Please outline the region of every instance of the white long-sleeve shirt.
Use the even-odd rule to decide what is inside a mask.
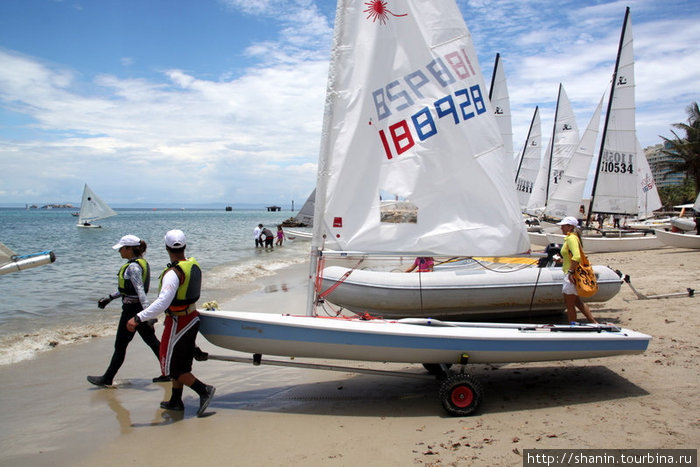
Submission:
[[[163,275],[162,286],[159,294],[155,301],[147,308],[137,314],[141,321],[145,321],[157,318],[158,316],[166,311],[176,296],[177,290],[180,286],[179,277],[173,269],[171,269]]]

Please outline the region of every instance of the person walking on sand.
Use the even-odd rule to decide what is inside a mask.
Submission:
[[[578,294],[575,286],[571,279],[571,275],[577,267],[581,259],[581,253],[583,249],[578,228],[578,222],[576,218],[569,216],[563,219],[558,223],[565,237],[564,243],[560,251],[564,275],[562,292],[567,311],[567,318],[569,322],[574,322],[576,319],[577,308],[581,311],[589,322],[597,324],[587,304],[582,301]]]
[[[188,386],[200,396],[200,404],[196,416],[201,417],[214,396],[215,387],[203,383],[192,374],[192,363],[196,349],[195,342],[200,322],[196,304],[200,294],[202,273],[195,258],[185,256],[186,240],[184,233],[180,230],[169,230],[165,236],[165,242],[170,261],[160,276],[160,288],[158,297],[149,307],[138,313],[125,324],[132,331],[142,322],[156,317],[164,312],[166,315],[160,349],[160,359],[162,372],[172,378],[172,390],[170,400],[161,402],[160,407],[167,410],[184,411],[184,404],[182,400],[183,387]]]
[[[112,248],[119,251],[121,257],[127,260],[118,271],[118,291],[98,300],[98,308],[103,309],[114,299],[122,297],[122,311],[116,335],[113,354],[109,366],[102,376],[87,376],[88,382],[98,386],[108,386],[112,385],[114,377],[124,362],[128,345],[134,337],[134,331],[128,331],[124,324],[138,312],[149,306],[149,302],[146,295],[149,289],[150,281],[150,268],[143,256],[147,248],[146,242],[133,235],[125,235]],[[143,340],[151,349],[158,359],[160,343],[156,336],[153,325],[154,321],[140,323],[135,329]],[[163,382],[171,380],[167,376],[162,375],[153,378],[153,382]]]

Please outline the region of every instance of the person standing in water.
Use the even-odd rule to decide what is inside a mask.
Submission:
[[[113,379],[125,360],[127,348],[137,330],[143,340],[151,349],[158,359],[160,343],[156,336],[152,321],[141,323],[131,331],[126,328],[126,322],[149,305],[146,295],[149,289],[150,281],[150,268],[148,263],[143,257],[147,248],[146,242],[133,235],[125,235],[112,248],[119,251],[121,257],[127,260],[118,272],[118,291],[98,300],[98,307],[103,309],[114,299],[122,297],[122,312],[117,330],[112,358],[108,367],[104,374],[100,376],[87,376],[88,382],[98,386],[109,386],[113,384]],[[153,382],[163,382],[171,380],[166,375],[153,378]]]
[[[171,262],[166,267],[160,277],[160,288],[158,297],[149,307],[138,313],[126,323],[128,329],[133,331],[140,323],[154,318],[162,313],[166,314],[160,349],[160,359],[162,372],[172,378],[172,390],[170,400],[161,402],[160,407],[167,410],[184,411],[184,404],[182,400],[183,387],[188,386],[200,396],[200,404],[196,416],[201,417],[214,396],[215,388],[200,381],[192,373],[192,363],[196,350],[196,339],[200,322],[196,304],[200,294],[202,273],[195,258],[185,256],[186,241],[184,233],[180,230],[169,230],[165,236],[165,245]]]

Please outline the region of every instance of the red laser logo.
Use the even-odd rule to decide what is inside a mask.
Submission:
[[[386,24],[389,15],[396,17],[408,16],[405,14],[396,14],[387,9],[387,1],[379,0],[373,0],[365,3],[368,8],[362,12],[367,13],[367,19],[372,19],[372,22],[379,20],[381,24]]]

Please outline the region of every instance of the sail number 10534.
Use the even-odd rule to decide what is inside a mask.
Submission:
[[[634,174],[634,154],[628,154],[604,150],[600,167],[600,172],[609,173]]]

